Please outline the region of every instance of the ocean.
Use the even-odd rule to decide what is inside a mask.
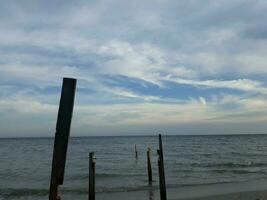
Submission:
[[[96,160],[96,195],[97,199],[110,199],[111,195],[118,193],[130,194],[134,192],[143,191],[149,191],[146,199],[158,199],[158,195],[152,196],[150,192],[158,190],[158,176],[157,159],[158,137],[154,136],[102,137],[84,137],[70,138],[66,165],[64,185],[60,187],[60,192],[62,199],[87,199],[88,189],[88,156],[89,152],[95,152]],[[166,182],[168,189],[182,188],[192,186],[211,185],[213,184],[245,182],[267,179],[267,135],[258,135],[192,136],[163,136],[163,140]],[[54,138],[15,138],[13,139],[0,139],[0,200],[10,199],[15,200],[21,199],[38,200],[48,199],[48,192],[50,180],[53,146]],[[152,151],[151,157],[153,174],[153,181],[152,186],[148,184],[146,155],[147,147],[150,147]],[[137,144],[138,154],[138,160],[135,159],[134,145]]]

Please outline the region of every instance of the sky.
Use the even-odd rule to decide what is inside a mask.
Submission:
[[[267,25],[267,0],[136,0],[132,1],[118,0],[82,0],[78,1],[62,0],[51,1],[28,0],[0,1],[0,137],[25,137],[54,136],[62,81],[63,77],[77,78],[77,90],[73,115],[71,136],[76,136],[166,134],[246,134],[267,133]]]

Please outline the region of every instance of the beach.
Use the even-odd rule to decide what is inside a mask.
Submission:
[[[254,191],[252,192],[243,192],[230,194],[220,195],[211,196],[199,198],[187,199],[190,200],[266,200],[267,198],[267,191]]]
[[[255,199],[263,200],[267,200],[267,180],[258,180],[260,181],[255,181],[240,183],[232,183],[218,184],[199,186],[191,186],[176,188],[171,188],[167,189],[167,198],[170,200],[257,200]],[[136,200],[134,199],[143,200],[160,200],[159,190],[155,190],[137,191],[112,193],[108,194],[97,194],[97,199],[105,200],[110,198],[113,199],[121,199]]]
[[[258,181],[253,181],[238,183],[232,183],[218,184],[202,186],[190,187],[185,189],[177,190],[170,191],[170,199],[175,199],[204,200],[209,200],[213,199],[220,200],[246,200],[267,199],[267,180],[256,180]],[[180,197],[175,197],[175,195],[180,195]]]

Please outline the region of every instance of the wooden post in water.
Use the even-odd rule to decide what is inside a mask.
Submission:
[[[136,161],[138,158],[138,153],[136,143],[135,145],[135,155]]]
[[[150,157],[151,153],[151,150],[148,146],[147,153],[147,163],[148,177],[149,184],[153,183],[152,182],[152,172],[151,161]]]
[[[58,195],[58,187],[63,184],[65,167],[68,142],[70,132],[72,115],[73,111],[75,95],[76,85],[76,79],[68,78],[63,78],[63,83],[62,88],[59,108],[58,113],[56,129],[54,144],[53,156],[51,176],[50,185],[49,200],[59,200],[60,198]]]
[[[95,200],[95,159],[94,152],[91,152],[89,155],[89,194],[88,199],[91,200]]]
[[[158,168],[159,174],[160,190],[160,196],[161,200],[167,200],[166,187],[165,181],[164,166],[163,152],[163,148],[161,134],[159,134],[159,149],[157,150],[158,156]]]

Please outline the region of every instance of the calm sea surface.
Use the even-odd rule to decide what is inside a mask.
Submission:
[[[171,188],[193,185],[198,185],[231,182],[241,182],[260,179],[267,179],[267,135],[237,135],[235,136],[163,136],[165,165],[165,171],[167,186]],[[154,177],[153,188],[158,188],[157,158],[158,138],[155,136],[147,136],[141,137],[137,137],[93,137],[71,138],[69,144],[65,175],[64,186],[61,187],[61,196],[71,199],[86,199],[88,187],[88,153],[94,151],[96,155],[96,186],[97,194],[130,191],[138,191],[146,190],[150,187],[147,182],[146,151],[147,147],[151,147],[152,151],[153,179]],[[32,200],[47,199],[51,171],[51,167],[53,144],[53,139],[41,139],[0,139],[0,199],[27,199]],[[134,148],[135,143],[138,149],[138,160],[135,159]]]

